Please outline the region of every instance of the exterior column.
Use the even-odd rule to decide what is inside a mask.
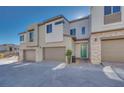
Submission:
[[[66,53],[68,49],[71,49],[72,51],[72,55],[74,55],[74,48],[73,41],[71,37],[64,37],[65,39],[64,43],[65,41],[65,45],[66,49],[65,51]],[[65,58],[67,64],[67,61],[68,63],[67,57],[65,57],[66,59]]]
[[[36,51],[36,62],[40,62],[43,61],[43,48],[37,48]]]
[[[24,53],[23,49],[20,49],[19,52],[19,58],[18,59],[19,61],[23,61],[24,60],[24,56],[23,53],[24,55],[23,51]]]
[[[91,63],[96,64],[100,64],[101,62],[101,41],[100,37],[96,36],[98,35],[92,34],[90,40],[90,53],[91,51],[90,57]]]

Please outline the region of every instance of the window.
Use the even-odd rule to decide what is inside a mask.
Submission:
[[[55,25],[63,24],[65,22],[63,21],[57,21],[59,22],[55,22]]]
[[[119,6],[105,6],[104,9],[104,15],[107,15],[117,13],[121,11],[121,7]]]
[[[82,27],[82,34],[85,34],[85,27]]]
[[[52,31],[52,24],[48,24],[50,25],[47,25],[47,33],[51,33]]]
[[[121,12],[120,11],[120,6],[113,6],[113,13]]]
[[[12,51],[12,47],[11,48],[10,46],[9,51]]]
[[[18,49],[14,48],[15,51]]]
[[[24,41],[24,35],[23,35],[21,36],[20,37],[20,41]]]
[[[33,32],[29,32],[29,41],[32,42],[33,42],[34,36],[34,32],[32,31]]]
[[[111,14],[111,6],[105,6],[104,9],[104,15],[108,15]]]
[[[70,35],[76,35],[76,29],[75,28],[73,29],[70,30]]]

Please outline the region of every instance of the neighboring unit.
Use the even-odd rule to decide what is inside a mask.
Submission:
[[[14,55],[18,55],[19,51],[19,46],[14,44],[4,44],[0,45],[0,53],[4,54],[4,56]]]
[[[91,58],[90,58],[92,63],[96,63],[97,64],[103,62],[124,62],[124,30],[124,7],[116,6],[105,6],[99,7],[95,6],[97,7],[91,7],[91,26],[92,24],[91,33],[90,44],[91,48],[90,50],[91,54]]]

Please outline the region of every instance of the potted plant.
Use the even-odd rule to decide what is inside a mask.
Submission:
[[[66,52],[67,60],[68,64],[72,63],[71,62],[72,54],[72,50],[68,49]]]

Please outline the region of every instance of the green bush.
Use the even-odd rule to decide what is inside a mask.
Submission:
[[[72,52],[73,51],[69,49],[66,51],[67,61],[68,59],[68,64],[72,63],[71,62]]]

